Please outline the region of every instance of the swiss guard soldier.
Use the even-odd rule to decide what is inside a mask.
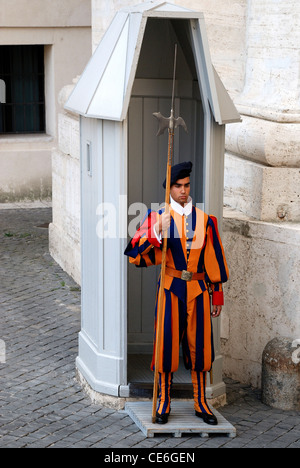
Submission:
[[[193,385],[195,414],[208,424],[215,425],[219,423],[206,402],[206,374],[211,370],[214,359],[214,351],[211,316],[216,318],[220,315],[224,302],[222,286],[230,277],[219,232],[216,218],[208,215],[193,205],[190,195],[190,174],[192,170],[192,162],[186,162],[171,167],[170,213],[165,213],[164,208],[158,212],[149,211],[146,217],[125,251],[125,255],[129,256],[130,262],[138,267],[145,267],[162,264],[162,233],[168,229],[165,282],[164,287],[163,326],[161,337],[159,363],[159,400],[156,415],[156,423],[167,424],[170,410],[173,373],[177,371],[179,364],[179,349],[182,344],[185,367],[190,370]],[[153,358],[151,367],[154,371],[156,338],[155,333]],[[155,322],[155,332],[157,327],[157,303],[156,301]],[[157,298],[159,297],[160,281],[159,279]],[[212,292],[212,311],[211,309],[210,292]]]

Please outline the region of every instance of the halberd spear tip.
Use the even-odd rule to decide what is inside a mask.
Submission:
[[[175,129],[181,126],[188,132],[188,130],[185,122],[182,117],[175,118],[174,115],[175,90],[176,77],[177,55],[177,49],[178,47],[176,43],[175,46],[174,68],[173,77],[173,84],[172,95],[171,114],[169,118],[164,117],[160,112],[152,114],[158,119],[159,123],[159,129],[157,135],[158,136],[162,135],[166,129],[169,129],[169,132],[173,133]]]

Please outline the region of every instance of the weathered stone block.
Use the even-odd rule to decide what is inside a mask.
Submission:
[[[300,411],[300,365],[293,362],[292,357],[294,350],[292,346],[293,342],[293,338],[275,338],[268,343],[263,352],[262,365],[262,401],[266,404],[272,407],[285,410],[291,410]]]
[[[230,210],[225,210],[224,215],[222,238],[230,270],[230,281],[224,286],[225,292],[225,306],[222,315],[222,351],[225,375],[256,387],[261,387],[261,360],[263,351],[267,343],[277,336],[291,336],[295,339],[300,338],[300,300],[299,291],[300,269],[300,253],[299,249],[300,229],[300,224],[292,223],[267,223],[251,219],[246,217],[242,218],[241,214]]]
[[[300,168],[278,167],[271,167],[245,160],[227,152],[225,163],[225,187],[224,198],[225,204],[249,216],[262,221],[273,222],[300,222]]]

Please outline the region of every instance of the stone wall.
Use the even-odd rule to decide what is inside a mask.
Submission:
[[[221,330],[222,352],[224,359],[224,373],[233,378],[260,388],[261,378],[262,353],[267,343],[275,337],[285,336],[296,338],[300,336],[300,298],[299,293],[300,265],[300,255],[299,242],[300,224],[288,223],[268,223],[254,220],[229,209],[224,210],[223,239],[228,259],[231,276],[229,283],[225,286],[226,296],[226,306],[223,313]]]
[[[80,232],[80,140],[79,117],[73,114],[65,112],[63,107],[75,84],[64,87],[59,95],[59,99],[60,111],[58,117],[58,147],[52,151],[52,187],[53,195],[52,199],[53,209],[53,220],[50,226],[49,236],[50,240],[49,247],[52,257],[61,265],[63,269],[69,273],[78,284],[81,284]]]
[[[226,145],[225,188],[224,199],[227,206],[238,211],[225,211],[224,241],[231,269],[231,280],[227,289],[222,336],[224,359],[224,372],[234,378],[260,387],[262,354],[267,343],[275,337],[300,337],[300,306],[298,288],[300,279],[299,260],[300,232],[300,136],[299,79],[299,30],[300,4],[295,1],[250,0],[248,4],[246,53],[244,90],[235,99],[236,106],[242,115],[243,123],[227,126]]]

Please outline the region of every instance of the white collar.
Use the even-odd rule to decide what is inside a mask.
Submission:
[[[192,210],[192,199],[190,196],[187,203],[183,208],[180,204],[173,200],[173,199],[170,195],[171,205],[172,209],[176,212],[182,216],[184,216],[182,215],[188,216],[191,214]]]

